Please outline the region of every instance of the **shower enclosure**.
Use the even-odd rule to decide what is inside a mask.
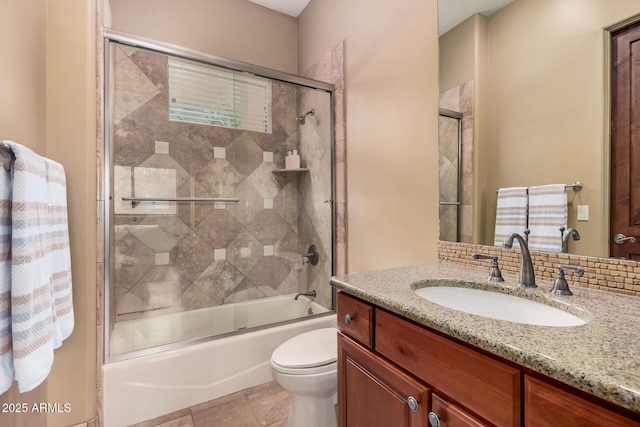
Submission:
[[[105,360],[111,361],[275,324],[332,312],[334,296],[328,280],[334,271],[333,85],[114,33],[105,40],[105,165],[104,169],[105,215],[105,306]],[[300,157],[300,167],[285,169],[285,157],[294,150]]]

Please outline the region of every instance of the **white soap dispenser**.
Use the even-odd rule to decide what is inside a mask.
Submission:
[[[291,164],[292,158],[292,151],[288,151],[285,157],[285,169],[290,169],[292,168]]]
[[[293,150],[293,153],[291,157],[291,161],[290,164],[292,169],[300,169],[300,156],[297,152],[297,150]]]

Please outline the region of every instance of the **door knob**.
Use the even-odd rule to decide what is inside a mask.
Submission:
[[[633,237],[626,237],[624,234],[620,233],[618,234],[617,234],[613,237],[614,243],[621,245],[622,244],[626,241],[630,241],[631,243],[635,243],[637,238]]]

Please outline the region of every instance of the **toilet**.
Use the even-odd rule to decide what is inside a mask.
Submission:
[[[288,427],[337,427],[336,409],[337,397],[337,329],[332,327],[314,330],[296,336],[286,341],[277,347],[272,354],[271,363],[274,379],[284,388],[290,392],[290,404],[288,420]]]

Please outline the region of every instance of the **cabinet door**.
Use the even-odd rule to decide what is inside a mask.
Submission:
[[[449,402],[445,399],[436,394],[432,394],[432,413],[439,418],[439,427],[488,427],[489,425],[482,422],[459,407]]]
[[[430,393],[426,386],[393,366],[342,334],[338,334],[338,418],[340,427],[428,427],[427,415],[430,407]]]
[[[622,415],[602,407],[594,403],[560,389],[530,376],[525,376],[525,426],[535,427],[548,426],[577,427],[596,427],[600,426],[615,427],[625,427],[640,426],[638,422],[627,418]]]

